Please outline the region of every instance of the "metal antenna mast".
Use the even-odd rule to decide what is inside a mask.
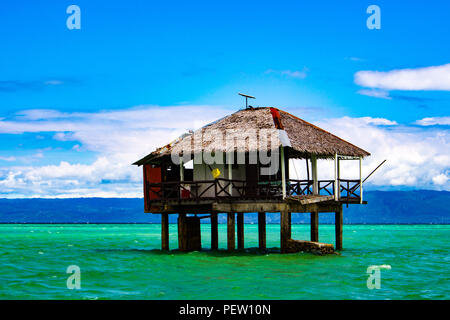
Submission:
[[[255,97],[241,93],[237,93],[240,95],[244,97],[245,97],[246,107],[247,110],[248,108],[248,98],[255,99],[256,99]]]

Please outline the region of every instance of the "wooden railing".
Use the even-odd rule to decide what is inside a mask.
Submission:
[[[282,186],[281,181],[266,181],[255,183],[250,183],[245,180],[232,180],[219,178],[214,180],[207,180],[195,181],[147,183],[147,198],[150,202],[154,201],[163,202],[170,200],[181,200],[198,201],[202,200],[267,199],[282,199]],[[353,202],[360,199],[359,190],[359,180],[340,179],[339,181],[340,189],[339,200],[346,202]],[[289,179],[286,184],[286,195],[293,196],[309,195],[313,194],[313,180],[299,180]],[[318,180],[318,185],[319,195],[335,195],[335,180]]]
[[[361,199],[360,195],[360,191],[357,192],[357,190],[360,190],[360,180],[345,179],[341,179],[340,181],[339,179],[340,189],[340,195],[339,199],[342,201],[349,203],[350,201],[354,202],[356,200],[360,201]]]

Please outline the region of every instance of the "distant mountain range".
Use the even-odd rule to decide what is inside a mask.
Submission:
[[[72,199],[0,199],[0,223],[160,223],[160,215],[147,214],[143,212],[143,198],[74,198]],[[365,192],[364,197],[368,201],[368,205],[349,205],[347,209],[344,205],[344,223],[351,224],[450,224],[450,192],[444,191],[416,190],[414,191],[371,191]],[[308,214],[292,214],[292,223],[309,223],[310,219]],[[322,213],[320,217],[320,223],[334,223],[334,214]],[[268,214],[267,223],[279,223],[279,214]],[[257,214],[247,214],[244,222],[257,222]],[[219,215],[219,222],[225,222],[225,215]],[[169,222],[176,222],[176,215],[172,215]],[[204,223],[210,220],[204,218]]]

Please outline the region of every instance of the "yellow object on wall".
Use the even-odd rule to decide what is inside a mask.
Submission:
[[[214,179],[217,179],[221,174],[220,170],[217,168],[216,168],[211,171],[211,172]]]

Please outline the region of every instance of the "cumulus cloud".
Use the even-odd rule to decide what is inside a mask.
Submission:
[[[429,189],[435,189],[450,190],[450,186],[444,177],[448,177],[450,169],[450,130],[435,128],[424,128],[401,125],[396,125],[391,121],[386,119],[358,118],[342,117],[344,118],[329,119],[318,122],[317,125],[334,133],[344,139],[368,151],[373,155],[364,160],[363,176],[367,174],[386,158],[387,162],[367,181],[372,187],[391,186],[402,186]],[[344,163],[343,171],[355,178],[358,174],[358,167],[349,161]],[[333,171],[331,166],[328,170],[331,175]],[[384,122],[392,124],[379,126]]]
[[[0,196],[20,196],[39,197],[56,196],[60,197],[93,196],[142,196],[141,171],[131,163],[151,152],[156,148],[169,142],[189,130],[200,127],[231,112],[223,108],[207,106],[176,106],[172,107],[141,106],[129,109],[106,111],[91,113],[65,113],[54,110],[35,109],[22,111],[7,119],[0,120],[0,134],[20,134],[30,132],[53,132],[53,139],[60,141],[73,141],[78,143],[72,148],[75,152],[91,151],[98,155],[96,160],[89,164],[80,164],[66,159],[57,165],[39,166],[18,166],[0,167]]]
[[[415,123],[418,125],[424,126],[443,125],[450,125],[450,117],[429,117],[418,120]]]
[[[189,129],[195,129],[230,113],[226,108],[207,106],[179,106],[173,107],[142,106],[123,110],[102,111],[94,113],[64,113],[53,110],[25,110],[5,119],[0,119],[0,133],[9,134],[21,134],[25,132],[50,132],[52,139],[63,141],[72,141],[76,143],[72,152],[82,152],[87,150],[97,155],[91,163],[82,163],[69,159],[63,159],[57,164],[36,166],[31,164],[22,166],[14,165],[0,167],[0,197],[77,197],[81,196],[142,197],[142,169],[130,165],[134,161],[176,138]],[[344,117],[319,121],[315,124],[371,152],[372,156],[364,160],[364,176],[384,159],[389,160],[367,183],[375,188],[382,186],[411,186],[419,188],[450,189],[449,182],[450,155],[449,132],[446,127],[410,126],[400,125],[390,119],[366,117],[358,118]],[[331,161],[322,161],[319,165],[319,178],[333,178],[333,167]],[[358,165],[349,161],[343,164],[344,179],[356,177],[358,173]]]
[[[445,65],[425,67],[424,68],[398,69],[385,72],[375,71],[359,71],[355,73],[354,78],[355,83],[363,87],[374,88],[385,90],[435,90],[450,91],[450,64],[445,64]]]

